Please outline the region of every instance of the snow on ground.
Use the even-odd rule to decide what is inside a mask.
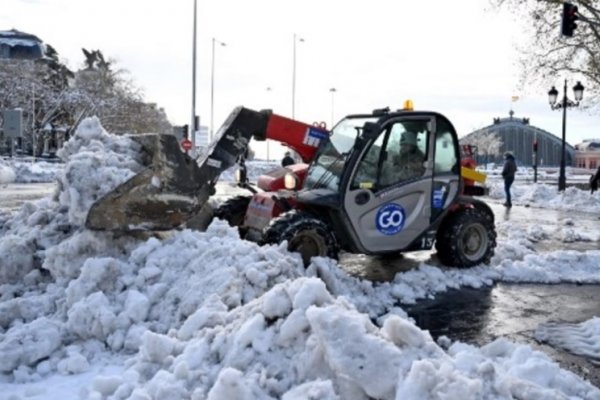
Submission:
[[[589,359],[597,365],[600,365],[600,317],[595,317],[590,320],[575,324],[570,323],[550,322],[539,326],[535,333],[536,340],[546,342],[553,346],[562,348],[574,354],[580,355]]]
[[[0,183],[31,183],[54,182],[57,178],[64,168],[64,164],[59,162],[50,162],[39,160],[14,158],[10,159],[0,160]]]
[[[511,187],[512,205],[534,206],[537,207],[561,210],[573,210],[600,214],[600,192],[597,191],[593,194],[586,190],[582,190],[575,187],[567,187],[565,191],[560,194],[557,190],[557,186],[540,183],[517,183]],[[505,200],[504,183],[500,180],[491,180],[488,184],[490,190],[489,195],[491,198]]]
[[[14,170],[10,165],[10,164],[0,159],[0,184],[10,183],[15,181],[16,175],[15,171]]]
[[[82,223],[93,201],[141,169],[133,141],[105,133],[97,119],[87,119],[59,155],[66,163],[55,196],[22,206],[0,229],[0,394],[11,399],[106,399],[369,399],[600,399],[600,390],[552,361],[548,356],[527,346],[499,339],[481,348],[443,338],[434,341],[428,332],[419,329],[400,307],[443,291],[463,286],[480,287],[499,281],[556,283],[561,282],[600,283],[600,251],[558,251],[537,255],[527,243],[542,234],[530,228],[499,245],[491,265],[462,270],[441,268],[423,263],[417,269],[397,274],[392,282],[376,283],[349,276],[331,259],[318,258],[305,270],[298,255],[287,252],[285,245],[260,246],[240,239],[237,232],[222,221],[214,221],[206,232],[184,230],[147,238],[122,236],[85,230]],[[563,337],[573,352],[588,345],[589,340],[579,340],[583,331],[591,341],[598,339],[595,319],[556,333],[552,327],[541,327],[537,335],[544,340]]]

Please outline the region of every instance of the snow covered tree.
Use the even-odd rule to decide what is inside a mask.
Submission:
[[[42,154],[45,140],[57,127],[68,135],[83,117],[97,115],[106,129],[113,133],[143,133],[148,132],[171,133],[172,128],[163,109],[144,101],[142,92],[126,76],[126,71],[115,69],[115,61],[106,60],[99,50],[90,51],[84,50],[86,58],[83,68],[74,73],[59,61],[58,53],[47,44],[45,58],[36,60],[1,60],[0,67],[0,109],[20,109],[24,112],[22,149],[27,153],[38,155]],[[5,137],[0,137],[1,147],[8,148]]]
[[[42,141],[40,128],[51,120],[68,120],[68,116],[61,109],[63,93],[69,90],[68,81],[72,74],[69,70],[56,59],[51,57],[43,60],[3,60],[0,64],[0,85],[3,89],[0,93],[0,109],[21,109],[23,113],[23,138],[22,147],[29,153],[35,144],[37,155],[40,150]]]
[[[476,147],[478,156],[484,156],[484,163],[487,164],[489,160],[494,158],[500,154],[500,149],[503,143],[501,138],[495,133],[492,134],[487,131],[479,131],[460,139],[460,145],[468,144]]]
[[[528,40],[520,47],[521,59],[522,82],[523,86],[531,85],[537,88],[546,89],[554,83],[558,83],[564,73],[572,79],[585,81],[587,101],[600,105],[600,0],[575,0],[570,2],[578,7],[580,18],[577,22],[577,26],[572,37],[561,37],[562,8],[564,1],[560,0],[491,0],[496,6],[508,8],[522,20],[527,33]]]
[[[83,68],[75,74],[75,82],[72,95],[74,100],[74,106],[79,107],[78,111],[84,111],[88,114],[98,116],[104,127],[112,133],[133,133],[156,132],[166,133],[172,130],[171,125],[168,121],[165,112],[154,104],[144,103],[142,91],[134,85],[132,81],[126,78],[127,71],[114,68],[115,60],[105,60],[101,51],[97,50],[90,51],[83,49],[86,60]]]

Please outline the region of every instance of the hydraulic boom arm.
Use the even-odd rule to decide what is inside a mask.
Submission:
[[[205,157],[197,162],[182,151],[175,136],[167,134],[136,135],[130,137],[140,144],[147,156],[148,164],[145,169],[107,194],[92,205],[86,220],[86,227],[90,229],[123,231],[138,230],[168,230],[180,225],[199,212],[206,204],[209,197],[215,193],[215,185],[221,173],[235,164],[241,157],[245,157],[251,138],[259,140],[270,139],[280,141],[299,153],[305,162],[310,161],[314,155],[321,139],[328,136],[327,131],[265,111],[256,111],[241,107],[237,107],[216,134],[217,138],[210,146]]]

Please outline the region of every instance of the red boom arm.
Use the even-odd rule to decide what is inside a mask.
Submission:
[[[320,127],[314,126],[275,114],[271,114],[267,125],[266,134],[266,138],[280,142],[297,152],[302,158],[303,162],[308,163],[313,159],[314,155],[322,140],[329,138],[329,131]]]

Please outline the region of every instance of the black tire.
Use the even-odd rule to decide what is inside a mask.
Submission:
[[[227,200],[214,211],[213,217],[227,221],[231,227],[238,227],[242,239],[245,235],[246,231],[243,227],[244,220],[249,204],[251,200],[251,196],[237,196]]]
[[[467,268],[482,264],[489,264],[496,245],[496,234],[493,220],[484,209],[476,208],[465,208],[447,217],[447,221],[443,221],[437,232],[435,245],[439,260],[445,265],[455,267]]]
[[[328,224],[308,213],[292,210],[273,220],[263,233],[262,244],[270,244],[279,243],[285,240],[288,242],[288,250],[300,253],[305,267],[309,265],[312,257],[320,256],[333,258],[337,259],[339,248],[336,238]]]

